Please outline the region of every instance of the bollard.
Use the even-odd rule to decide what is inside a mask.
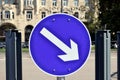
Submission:
[[[99,31],[96,33],[95,48],[95,72],[96,76],[95,74],[95,80],[110,80],[110,43],[111,45],[110,40],[110,31],[109,30],[105,30],[103,31]]]
[[[22,61],[21,56],[21,33],[20,33],[16,30],[9,30],[7,31],[6,32],[6,80],[22,80],[22,64],[21,59]]]
[[[117,80],[120,80],[120,32],[117,32],[117,43],[118,47],[117,52]]]
[[[65,80],[65,77],[57,77],[57,80]]]

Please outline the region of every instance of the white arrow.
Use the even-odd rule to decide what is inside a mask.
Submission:
[[[74,41],[70,40],[71,46],[71,48],[70,48],[60,40],[50,32],[45,28],[43,28],[40,33],[50,41],[60,49],[67,54],[63,55],[58,55],[58,57],[64,61],[70,61],[75,60],[79,60],[78,50],[78,46],[77,45]]]

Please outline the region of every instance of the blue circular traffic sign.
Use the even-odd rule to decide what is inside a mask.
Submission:
[[[35,62],[38,67],[45,72],[56,76],[65,76],[72,73],[76,71],[82,67],[86,61],[88,57],[90,52],[90,48],[91,42],[89,33],[87,29],[83,23],[81,21],[74,17],[70,15],[64,14],[55,14],[45,18],[38,23],[33,30],[31,34],[29,45],[30,45],[29,49],[34,62]]]

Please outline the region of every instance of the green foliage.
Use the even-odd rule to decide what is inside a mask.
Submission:
[[[100,13],[99,18],[101,22],[101,26],[105,27],[103,26],[106,24],[107,25],[106,28],[112,30],[110,31],[117,33],[115,32],[120,31],[120,4],[119,0],[100,0]]]
[[[29,52],[29,48],[22,48],[22,52]]]
[[[90,33],[95,32],[95,25],[93,23],[89,23],[87,27]]]
[[[5,48],[0,48],[0,53],[5,53]]]
[[[91,22],[91,23],[86,24],[87,28],[89,31],[91,38],[92,41],[95,41],[95,37],[96,25]]]
[[[30,53],[29,52],[29,48],[22,48],[22,52]],[[5,50],[7,49],[3,48],[0,48],[0,53],[5,53]]]
[[[98,1],[100,2],[100,7],[99,11],[100,9],[99,20],[102,22],[100,23],[103,29],[104,28],[106,24],[106,29],[112,30],[111,31],[112,40],[116,40],[116,35],[117,31],[120,31],[120,1],[118,0],[102,0]]]

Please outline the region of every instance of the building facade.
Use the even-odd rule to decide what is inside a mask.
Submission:
[[[29,36],[33,28],[38,22],[39,21],[43,18],[51,14],[57,13],[61,13],[62,12],[68,14],[73,15],[79,19],[84,22],[86,22],[89,20],[86,17],[86,13],[90,10],[89,8],[88,1],[86,0],[0,0],[0,37],[1,41],[3,37],[4,40],[5,30],[8,29],[18,29],[22,34],[22,42],[27,42],[29,40]]]

